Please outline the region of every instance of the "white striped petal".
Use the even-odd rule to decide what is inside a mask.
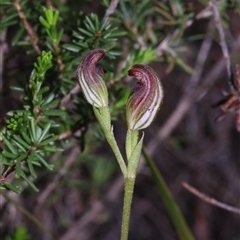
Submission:
[[[105,50],[101,49],[95,49],[86,54],[81,61],[78,67],[77,72],[78,81],[85,97],[88,102],[89,103],[94,106],[98,108],[101,107],[106,107],[108,104],[108,95],[107,88],[103,79],[103,72],[102,68],[98,65],[96,64],[104,57],[105,53]]]
[[[163,96],[163,89],[160,81],[153,69],[146,65],[137,64],[132,66],[128,72],[129,76],[135,77],[138,81],[133,87],[129,96],[127,104],[127,112],[126,116],[127,120],[128,128],[132,130],[138,130],[143,129],[147,127],[151,124],[155,117],[159,109],[162,102]]]

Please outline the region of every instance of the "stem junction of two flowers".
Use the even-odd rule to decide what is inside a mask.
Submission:
[[[130,213],[134,187],[137,171],[139,164],[143,142],[144,134],[143,134],[139,141],[139,130],[143,129],[149,126],[155,117],[158,110],[159,110],[163,96],[163,91],[161,83],[153,69],[146,65],[137,64],[132,66],[128,73],[129,76],[135,77],[138,81],[136,85],[132,89],[127,102],[126,117],[128,127],[126,139],[126,151],[127,161],[124,161],[114,136],[110,112],[108,105],[108,95],[107,88],[103,79],[103,69],[97,64],[104,56],[106,51],[102,49],[95,49],[86,54],[82,59],[78,67],[77,72],[78,81],[86,99],[93,107],[94,113],[98,121],[101,126],[106,138],[114,153],[124,177],[124,198],[121,236],[121,240],[127,240],[128,238]]]

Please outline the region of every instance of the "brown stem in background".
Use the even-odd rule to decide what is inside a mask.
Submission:
[[[222,49],[223,55],[226,60],[226,65],[228,77],[230,80],[231,74],[231,66],[229,54],[228,48],[226,42],[225,35],[222,24],[221,25],[221,20],[220,13],[219,13],[216,0],[211,0],[210,3],[210,5],[212,8],[213,13],[214,17],[214,21],[219,34],[220,40],[220,44]]]
[[[64,63],[63,63],[61,54],[61,50],[58,44],[59,43],[53,42],[53,47],[54,45],[55,50],[57,57],[56,55],[57,59],[57,64],[58,62],[60,72],[62,72],[65,67]],[[61,79],[62,75],[61,73],[59,77],[60,77]]]
[[[163,41],[156,47],[156,51],[155,49],[157,55],[161,56],[163,51],[166,50],[171,50],[169,46],[168,45],[169,41],[173,39],[179,34],[180,30],[178,29],[177,29],[172,33],[167,35]],[[189,19],[184,25],[184,29],[186,29],[190,27],[195,21],[196,20],[203,19],[208,17],[212,15],[212,11],[211,11],[209,6],[208,6],[196,15],[195,18]]]
[[[32,42],[34,48],[39,55],[41,54],[41,51],[38,45],[38,38],[34,31],[32,27],[29,23],[26,17],[26,16],[22,10],[20,4],[20,0],[16,0],[13,4],[13,5],[16,9],[20,18],[21,18],[25,27],[25,28],[27,31],[33,42],[33,44]]]
[[[80,152],[80,150],[78,147],[74,147],[70,153],[69,153],[67,158],[63,165],[54,177],[53,179],[44,190],[45,191],[42,191],[37,200],[37,205],[36,203],[37,208],[42,206],[42,205],[51,193],[58,185],[61,178],[63,176],[68,172],[69,167],[73,164]]]
[[[8,167],[6,171],[0,176],[0,184],[5,181],[8,176],[13,172],[15,171],[16,165],[16,164],[11,165],[13,166]]]
[[[54,7],[53,6],[52,0],[47,0],[46,2],[46,6],[48,7],[52,7],[50,6]]]
[[[42,231],[48,235],[51,239],[56,240],[58,240],[57,239],[51,231],[42,223],[30,212],[20,204],[17,202],[7,194],[6,194],[3,190],[0,194],[5,198],[7,202],[12,204],[16,209],[22,213],[31,221]]]
[[[225,64],[225,59],[223,58],[218,61],[202,80],[200,84],[195,85],[194,87],[189,89],[182,97],[179,101],[175,109],[162,126],[156,134],[156,137],[151,140],[148,145],[148,151],[153,154],[158,147],[160,142],[167,138],[183,118],[194,103],[202,99],[209,89],[214,83],[216,79],[222,72],[224,68]],[[240,43],[240,34],[236,39],[236,40],[232,45],[232,52],[239,47]],[[200,73],[195,73],[195,75],[199,75],[200,78],[202,73],[198,72]],[[197,64],[195,65],[195,72],[197,68]],[[204,62],[200,63],[204,65]],[[199,67],[200,71],[202,68]],[[191,77],[194,78],[195,76]]]
[[[119,2],[119,0],[112,0],[109,7],[107,9],[105,13],[104,18],[106,18],[110,16],[112,14],[113,14]]]
[[[63,63],[62,58],[60,54],[58,54],[57,57],[57,62],[59,65],[59,70],[62,71],[64,69],[65,65]]]
[[[2,92],[3,86],[3,77],[4,61],[4,57],[5,51],[6,53],[8,48],[7,45],[6,39],[7,37],[7,33],[6,29],[4,30],[3,30],[0,36],[0,92],[1,94]],[[3,101],[2,100],[2,93],[1,95],[0,98],[1,105]]]
[[[188,184],[189,183],[183,182],[182,181],[182,186],[193,194],[200,198],[202,200],[208,203],[218,207],[226,210],[232,212],[239,214],[240,214],[240,209],[230,206],[224,203],[220,202],[215,199],[208,196],[203,193],[202,193],[193,187]]]
[[[76,94],[79,92],[80,92],[80,88],[79,84],[76,84],[69,92],[65,97],[64,95],[64,98],[60,101],[59,106],[60,107],[65,106],[69,103],[71,99],[71,95]]]

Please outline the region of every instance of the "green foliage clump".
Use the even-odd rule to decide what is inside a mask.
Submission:
[[[4,144],[4,148],[0,155],[0,159],[2,166],[1,173],[3,177],[3,181],[1,183],[1,189],[7,188],[17,192],[21,190],[20,186],[15,184],[14,182],[11,183],[6,180],[8,172],[12,168],[15,172],[15,177],[24,179],[32,188],[33,190],[38,191],[31,178],[37,178],[35,167],[43,167],[49,170],[53,170],[53,166],[46,160],[50,153],[59,151],[63,151],[54,145],[54,141],[58,140],[58,136],[51,132],[57,125],[55,121],[51,118],[66,114],[61,110],[53,109],[59,101],[56,97],[54,92],[49,92],[49,86],[43,86],[46,73],[52,66],[52,53],[43,51],[41,56],[37,58],[37,61],[33,64],[34,68],[30,76],[29,84],[24,88],[16,87],[12,87],[12,89],[23,93],[22,97],[24,106],[24,110],[17,110],[8,112],[9,118],[6,122],[7,126],[6,131],[1,133]]]
[[[31,238],[31,237],[28,232],[26,228],[22,226],[23,227],[19,227],[16,229],[15,230],[12,236],[8,236],[3,239],[5,240],[30,240]]]

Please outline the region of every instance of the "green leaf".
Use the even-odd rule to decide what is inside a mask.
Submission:
[[[27,46],[31,44],[30,40],[26,40],[24,41],[18,41],[16,44],[16,46]]]
[[[36,139],[38,143],[40,137],[42,134],[42,130],[37,124],[36,126],[36,135],[37,139]]]
[[[41,16],[39,18],[40,23],[47,29],[51,28],[50,27],[50,24]]]
[[[54,14],[53,12],[53,14],[52,25],[56,25],[59,15],[59,11],[57,9]]]
[[[44,141],[41,142],[41,146],[47,145],[48,143],[53,142],[58,139],[58,136],[53,136],[49,138],[44,140]]]
[[[36,83],[32,80],[29,81],[29,82],[32,87],[35,91],[38,89]],[[33,75],[35,72],[34,71],[36,70],[33,70]]]
[[[14,13],[16,14],[11,14],[10,16],[6,17],[3,19],[1,19],[1,24],[3,24],[12,22],[14,22],[9,20],[11,20],[18,16],[18,13]]]
[[[99,20],[96,14],[94,20],[95,27],[94,28],[98,30],[99,30],[100,24]]]
[[[84,38],[85,37],[78,32],[74,31],[73,32],[73,36],[78,39],[83,40]],[[74,39],[73,42],[75,41]]]
[[[93,37],[93,33],[89,32],[82,28],[79,28],[79,31],[85,34],[90,37]]]
[[[81,48],[80,47],[73,44],[63,44],[63,48],[64,48],[70,51],[75,52],[79,52]]]
[[[117,37],[124,36],[128,33],[125,31],[112,31],[114,32],[110,32],[110,37]]]
[[[187,65],[181,58],[177,58],[176,60],[177,64],[183,68],[188,74],[193,75],[194,73],[194,69]]]
[[[31,148],[30,147],[30,145],[24,141],[18,136],[17,135],[13,135],[13,139],[16,141],[18,141],[16,142],[27,149]]]
[[[88,48],[88,44],[85,42],[79,42],[76,44],[83,48]],[[78,56],[77,58],[79,58]],[[79,62],[78,60],[77,62]],[[80,47],[80,49],[81,49],[81,48]]]
[[[4,167],[4,165],[9,166],[13,165],[14,164],[14,160],[10,160],[6,158],[2,155],[0,153],[0,162]],[[3,167],[0,172],[0,173],[3,172]]]
[[[31,118],[30,121],[30,135],[32,142],[36,143],[35,142],[37,141],[36,130],[35,125],[34,118]]]
[[[57,40],[57,31],[56,26],[52,25],[51,25],[49,30],[49,34],[52,40]]]
[[[57,39],[57,43],[60,43],[64,30],[62,29],[61,29],[58,34]]]
[[[24,92],[24,89],[20,87],[14,86],[10,86],[10,89],[16,91],[20,92]]]
[[[49,91],[50,88],[47,86],[45,87],[44,87],[41,89],[40,90],[37,94],[37,95],[41,95],[48,91]]]
[[[43,103],[42,106],[46,109],[48,109],[57,105],[60,101],[60,99],[56,99],[48,103]]]
[[[39,191],[32,181],[28,178],[24,172],[22,170],[21,175],[21,177],[25,180],[34,191],[37,192]]]
[[[106,29],[107,21],[108,23],[108,18],[105,18],[105,20],[104,18],[100,27],[100,31],[104,31],[102,30]],[[109,26],[110,26],[110,25],[109,24]]]
[[[15,177],[18,178],[20,177],[22,171],[21,167],[21,163],[20,160],[16,160],[16,168]]]
[[[31,175],[35,178],[37,178],[37,176],[32,164],[32,160],[33,160],[35,155],[34,151],[32,151],[29,156],[27,160],[28,167]]]
[[[2,6],[5,5],[12,5],[12,1],[6,0],[1,0],[1,4]]]
[[[63,152],[64,150],[64,149],[53,147],[45,147],[44,150],[50,152]]]
[[[41,133],[41,135],[38,140],[40,143],[42,141],[48,132],[51,126],[51,122],[49,122],[45,127]]]
[[[1,184],[4,186],[8,189],[9,189],[18,194],[20,194],[20,192],[21,192],[19,188],[15,187],[12,183],[6,182],[5,181]]]
[[[103,0],[103,3],[105,7],[109,7],[110,3],[109,0]]]
[[[93,31],[91,32],[95,32],[97,29],[96,30],[92,22],[88,16],[86,16],[85,21],[86,19],[85,25],[87,25],[89,30],[90,29]]]
[[[22,152],[25,152],[23,153],[27,152],[27,150],[31,147],[27,148],[20,143],[14,139],[12,139],[12,140]],[[18,151],[19,151],[19,150],[18,149]]]
[[[17,32],[13,38],[12,40],[12,44],[13,46],[16,45],[16,44],[22,36],[25,30],[25,28],[21,27]]]
[[[53,170],[53,166],[48,164],[40,154],[36,153],[35,155],[37,159],[38,158],[41,164],[49,170],[53,171],[51,170]]]
[[[178,234],[180,240],[193,240],[195,239],[186,223],[184,218],[170,191],[165,182],[160,172],[154,162],[149,156],[144,148],[143,149],[143,154],[147,164],[152,174],[152,176],[155,182],[161,196],[167,209],[169,214]]]
[[[19,155],[11,153],[6,151],[5,149],[2,153],[2,155],[8,158],[14,159]]]
[[[51,6],[49,9],[45,9],[44,13],[45,11],[45,15],[47,19],[47,20],[51,26],[53,23],[53,18],[54,12]]]
[[[51,93],[43,99],[42,103],[42,107],[43,106],[48,103],[52,101],[54,99],[55,95],[53,92]]]
[[[27,132],[22,131],[21,134],[23,138],[27,143],[27,144],[31,145],[31,140],[27,134],[25,133]]]
[[[54,109],[50,110],[45,110],[44,113],[45,115],[50,116],[62,116],[66,115],[66,112],[62,110]]]
[[[12,20],[10,21],[5,23],[1,23],[0,27],[0,31],[2,31],[8,27],[16,24],[17,22],[17,20]]]
[[[17,150],[15,148],[8,140],[3,133],[2,136],[4,142],[9,149],[12,153],[17,155]]]

